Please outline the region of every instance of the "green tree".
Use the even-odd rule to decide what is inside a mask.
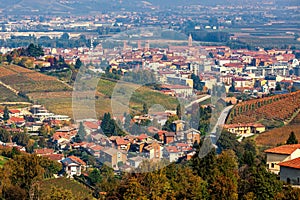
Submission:
[[[6,56],[6,60],[10,65],[13,60],[12,56],[9,54],[7,54]]]
[[[179,119],[183,118],[182,117],[182,109],[180,104],[178,104],[176,108],[176,113]]]
[[[9,132],[5,129],[0,128],[0,141],[4,142],[5,143],[10,142],[11,138],[11,136]]]
[[[174,121],[179,119],[177,115],[176,116],[172,116],[168,117],[167,121],[166,122],[163,127],[163,130],[171,131],[175,131],[175,130],[172,124],[173,124]]]
[[[291,132],[287,141],[286,144],[298,144],[298,141],[294,132]]]
[[[84,140],[86,136],[86,132],[85,128],[82,121],[81,123],[80,121],[79,128],[77,134],[79,137],[81,141],[85,141]]]
[[[79,69],[82,65],[82,63],[80,59],[79,57],[76,61],[75,66],[74,65],[75,69]]]
[[[278,81],[276,84],[275,90],[278,91],[282,90],[281,89],[281,85]]]
[[[6,105],[4,109],[3,120],[5,121],[9,120],[10,116],[9,114],[9,110],[7,106]]]
[[[148,107],[146,103],[143,103],[143,109],[142,114],[148,114]]]

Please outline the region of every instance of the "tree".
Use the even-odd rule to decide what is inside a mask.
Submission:
[[[229,89],[230,92],[235,92],[236,91],[235,87],[235,83],[232,79],[232,83],[230,88]]]
[[[146,103],[143,103],[143,109],[142,113],[144,114],[148,114],[148,107]]]
[[[41,46],[35,45],[31,43],[27,48],[26,50],[28,55],[28,56],[35,57],[35,58],[41,56],[45,55],[44,54],[43,48]]]
[[[101,172],[97,169],[93,169],[93,171],[88,175],[90,176],[88,176],[92,184],[95,185],[98,183],[100,183],[102,179]]]
[[[286,144],[298,144],[298,141],[294,132],[291,132],[287,141]]]
[[[10,65],[13,60],[12,56],[9,54],[8,55],[7,53],[6,58],[7,61]]]
[[[86,131],[84,126],[82,121],[81,123],[80,121],[79,128],[77,134],[82,142],[83,141],[84,141],[86,135]]]
[[[75,66],[74,65],[75,69],[79,69],[82,65],[82,63],[80,59],[79,57],[76,61]]]
[[[179,119],[183,118],[182,117],[182,109],[180,104],[178,104],[176,108],[176,113]]]
[[[9,115],[9,111],[7,106],[6,105],[4,109],[3,120],[5,121],[9,120],[10,116]]]
[[[11,137],[8,131],[4,129],[1,128],[0,131],[0,141],[5,143],[10,142]]]
[[[281,89],[281,85],[278,81],[276,84],[275,90],[278,91],[282,90]]]

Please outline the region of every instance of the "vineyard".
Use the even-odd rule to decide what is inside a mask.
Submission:
[[[42,92],[63,91],[68,91],[72,90],[65,85],[57,80],[56,78],[44,75],[40,73],[14,65],[10,65],[8,66],[1,66],[0,69],[1,73],[0,77],[0,81],[23,93],[27,94],[33,92]]]
[[[275,146],[279,144],[285,144],[289,136],[292,131],[296,134],[297,139],[300,140],[300,114],[298,114],[292,121],[291,123],[283,127],[273,129],[261,134],[256,137],[256,141],[257,145],[262,146],[266,146],[271,147]]]
[[[281,95],[277,95],[269,97],[258,99],[243,102],[236,105],[232,110],[229,116],[227,123],[244,123],[255,122],[264,120],[268,121],[273,120],[282,122],[287,120],[293,117],[294,113],[297,112],[300,106],[300,91],[298,91],[293,93]]]
[[[0,66],[0,81],[10,86],[16,90],[24,94],[36,103],[42,104],[43,105],[52,112],[59,114],[67,115],[71,117],[73,116],[72,103],[72,88],[53,77],[42,74],[32,70],[13,65]],[[163,106],[167,109],[175,109],[178,103],[176,98],[165,95],[159,92],[146,87],[143,87],[136,90],[130,99],[130,105],[132,113],[137,113],[143,109],[143,104],[144,102],[150,107],[155,104],[159,104]],[[98,82],[97,91],[95,91],[95,96],[96,112],[98,117],[107,112],[111,112],[111,98],[116,82],[109,80],[100,79]],[[2,95],[1,101],[25,101],[26,99],[19,97],[4,87],[0,87],[0,91]],[[122,83],[124,87],[134,87],[134,84],[128,83]],[[85,97],[85,93],[81,94]]]

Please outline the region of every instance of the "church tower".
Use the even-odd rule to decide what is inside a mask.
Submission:
[[[191,47],[192,47],[193,43],[192,45],[193,39],[192,41],[192,36],[193,35],[189,34],[188,42],[188,46]]]

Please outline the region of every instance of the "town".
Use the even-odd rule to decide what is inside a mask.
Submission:
[[[91,1],[83,2],[75,0],[32,4],[23,2],[9,3],[0,12],[0,197],[6,199],[299,199],[300,149],[300,79],[299,6],[276,1],[228,4],[212,4],[208,2],[199,5],[192,0],[184,6],[174,0],[174,5],[152,1],[135,2],[119,1],[105,2],[100,6]],[[40,14],[41,10],[47,10],[45,14]]]

